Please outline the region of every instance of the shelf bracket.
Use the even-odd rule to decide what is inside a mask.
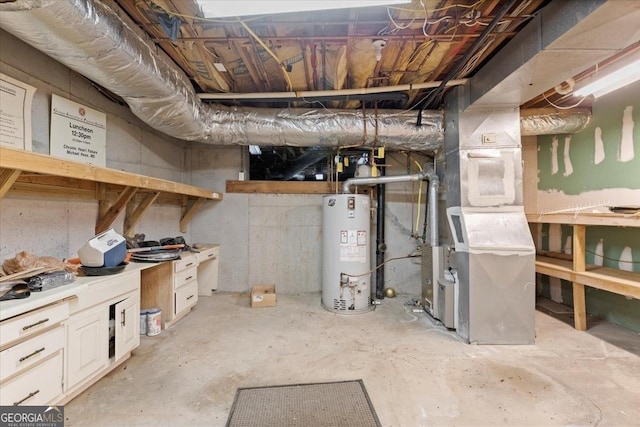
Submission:
[[[116,218],[139,189],[132,187],[125,187],[123,191],[119,195],[117,199],[105,213],[99,218],[95,228],[95,233],[98,234],[108,229]]]
[[[15,169],[6,169],[2,168],[4,169],[0,169],[0,198],[1,200],[8,191],[9,191],[20,175],[22,171]]]
[[[125,215],[124,228],[124,236],[132,238],[135,233],[135,226],[143,215],[147,208],[154,203],[160,194],[160,192],[154,192],[147,194],[137,207],[134,206],[134,201],[132,200],[128,203]]]
[[[180,220],[180,232],[186,233],[188,224],[191,220],[193,216],[203,205],[206,200],[205,198],[197,198],[189,208],[186,200],[183,204],[183,214]]]

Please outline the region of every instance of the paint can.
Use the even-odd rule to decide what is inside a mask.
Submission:
[[[146,335],[147,333],[147,326],[148,310],[145,309],[140,311],[140,335]]]
[[[147,336],[153,336],[157,335],[161,333],[161,308],[152,308],[147,311]]]

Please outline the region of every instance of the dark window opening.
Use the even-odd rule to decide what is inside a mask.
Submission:
[[[342,181],[347,179],[364,173],[362,168],[368,168],[371,150],[343,150],[339,151],[334,147],[267,147],[249,146],[249,180],[299,181],[323,181],[334,180]]]

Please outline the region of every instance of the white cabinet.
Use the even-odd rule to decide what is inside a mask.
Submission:
[[[114,359],[118,360],[130,351],[138,346],[140,342],[140,323],[139,319],[140,313],[140,305],[138,296],[132,294],[126,299],[115,304],[115,350]]]
[[[3,347],[9,343],[35,335],[52,326],[58,324],[69,316],[69,306],[65,303],[59,303],[40,308],[3,321],[0,325],[0,347]]]
[[[106,366],[108,362],[109,332],[108,311],[106,307],[101,306],[73,315],[67,324],[67,371],[65,389],[69,390]]]
[[[217,289],[218,285],[219,255],[220,245],[211,245],[201,249],[199,253],[197,253],[198,265],[197,271],[198,277],[198,294],[201,296],[212,296],[213,291]]]
[[[4,380],[33,366],[48,358],[55,353],[63,349],[64,341],[64,327],[58,326],[53,329],[42,333],[0,352],[0,380]]]
[[[198,295],[198,262],[196,254],[183,255],[181,260],[174,261],[173,290],[174,288],[173,315],[175,319],[179,318],[183,316],[197,303]]]
[[[193,281],[189,283],[182,286],[175,291],[175,317],[181,316],[192,307],[196,304],[198,297],[198,286],[197,281]]]
[[[165,329],[189,313],[190,309],[194,307],[198,300],[201,265],[199,261],[198,254],[186,252],[181,255],[181,259],[170,262],[166,262],[154,267],[141,271],[141,300],[140,305],[142,309],[160,308],[162,312],[162,324]],[[212,258],[205,263],[214,262]],[[214,251],[212,257],[217,258]]]
[[[62,323],[68,316],[69,308],[66,302],[59,302],[0,322],[0,391],[0,405],[43,405],[52,403],[59,399],[63,392],[64,329]]]
[[[139,343],[139,273],[115,275],[89,287],[88,291],[72,302],[70,318],[66,323],[66,373],[65,390],[67,397],[74,396],[86,388],[120,363]]]
[[[63,370],[63,350],[58,350],[53,356],[38,364],[32,368],[27,370],[16,377],[3,383],[0,388],[0,405],[5,406],[28,405],[44,405],[53,404],[59,399],[62,394]]]
[[[57,294],[55,289],[40,295],[46,303],[42,306],[26,305],[33,307],[10,317],[3,309],[3,319],[0,323],[0,405],[49,405],[64,404],[93,384],[129,357],[131,351],[139,345],[140,269],[133,269],[111,276],[88,278],[78,278],[72,294],[62,288],[58,289],[59,300],[50,297]],[[173,270],[173,263],[164,263]]]

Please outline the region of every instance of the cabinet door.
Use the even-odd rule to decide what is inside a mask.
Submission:
[[[139,345],[140,341],[139,329],[140,327],[140,306],[138,296],[131,296],[115,305],[115,329],[115,361],[119,360],[122,356]]]
[[[67,324],[67,347],[68,351],[67,364],[67,374],[66,389],[68,390],[107,365],[108,361],[108,349],[109,331],[108,312],[107,308],[102,307],[73,315]]]

